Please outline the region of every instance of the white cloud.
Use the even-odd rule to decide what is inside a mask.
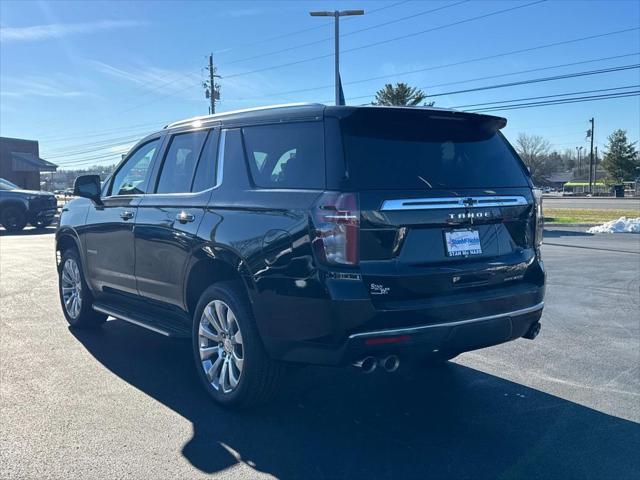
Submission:
[[[77,23],[60,23],[19,27],[10,27],[4,26],[0,27],[0,41],[4,42],[13,41],[36,41],[63,37],[71,35],[96,33],[96,32],[122,28],[138,27],[146,25],[148,23],[134,20],[100,20],[100,21]]]
[[[49,77],[29,77],[18,79],[5,79],[3,82],[3,87],[0,91],[0,96],[8,98],[31,98],[36,97],[59,98],[74,98],[96,96],[96,94],[86,90],[81,90],[68,85],[67,82]]]
[[[201,79],[199,75],[194,72],[173,70],[149,66],[142,66],[118,67],[96,60],[88,60],[88,63],[97,71],[138,86],[150,91],[154,91],[160,94],[173,94],[182,93],[189,98],[193,96],[193,90],[198,86],[198,98],[202,97]]]

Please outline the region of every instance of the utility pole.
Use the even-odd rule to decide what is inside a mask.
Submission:
[[[213,56],[211,53],[209,56],[209,63],[207,68],[209,72],[209,80],[202,83],[205,90],[205,98],[210,99],[209,114],[215,114],[215,103],[220,97],[220,86],[215,84],[215,78],[222,78],[221,76],[216,74],[216,69],[213,64]]]
[[[594,148],[595,153],[594,154],[594,190],[596,189],[597,177],[597,173],[598,153],[598,149],[597,144]]]
[[[317,11],[309,12],[311,16],[334,16],[334,26],[335,38],[334,42],[335,68],[335,105],[342,105],[340,89],[341,85],[339,69],[339,17],[346,16],[363,15],[365,10],[347,10],[341,11],[335,10],[337,11]]]
[[[595,171],[593,167],[594,157],[594,117],[590,118],[591,127],[589,131],[588,129],[587,135],[590,139],[590,152],[589,173],[589,192],[593,195],[593,183],[595,183]]]

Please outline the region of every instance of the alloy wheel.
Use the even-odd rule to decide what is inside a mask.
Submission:
[[[201,364],[208,381],[214,389],[222,393],[227,394],[235,390],[240,381],[243,369],[244,357],[243,341],[241,331],[236,316],[228,305],[220,300],[214,300],[206,305],[201,316],[198,333],[198,342]]]
[[[82,306],[82,284],[79,267],[76,261],[69,257],[64,263],[61,276],[61,286],[63,299],[66,312],[71,318],[75,319],[79,316]]]

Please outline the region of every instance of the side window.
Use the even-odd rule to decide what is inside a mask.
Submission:
[[[199,159],[191,189],[192,192],[200,192],[206,190],[215,186],[217,180],[216,178],[217,156],[218,148],[219,130],[217,129],[209,132],[206,142]]]
[[[172,137],[165,157],[155,193],[183,193],[190,192],[194,173],[201,149],[207,134],[206,130],[201,131],[179,134]]]
[[[147,185],[149,177],[151,162],[159,145],[160,140],[156,139],[145,144],[140,147],[129,157],[125,163],[116,174],[112,184],[111,195],[123,195],[142,194],[146,193]]]
[[[322,122],[302,122],[296,123],[248,127],[242,128],[251,174],[254,182],[258,187],[276,188],[323,189],[325,184],[324,137]]]

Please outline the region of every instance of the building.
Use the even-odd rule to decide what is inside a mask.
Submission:
[[[568,171],[566,172],[556,172],[549,175],[545,180],[544,185],[558,190],[562,190],[564,184],[573,180],[574,176],[572,171]]]
[[[9,181],[25,189],[36,190],[40,190],[41,183],[40,176],[40,172],[55,172],[58,166],[39,157],[39,145],[37,141],[11,138],[4,137],[0,137],[0,177]]]

